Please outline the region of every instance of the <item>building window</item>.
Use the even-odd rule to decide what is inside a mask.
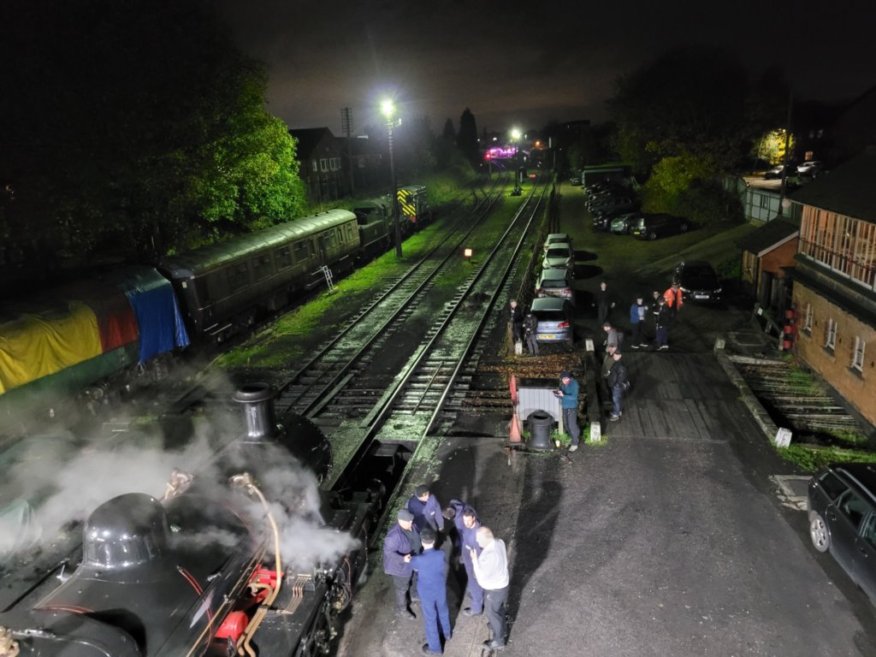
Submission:
[[[803,331],[811,334],[813,322],[813,311],[811,303],[807,303],[804,318]]]
[[[321,158],[320,161],[320,171],[325,172],[329,171],[328,170],[328,160],[325,158]]]
[[[312,171],[314,172],[318,172],[318,164],[316,160],[312,160]]]
[[[865,349],[866,345],[865,341],[856,335],[852,357],[851,368],[859,372],[863,372]]]
[[[835,348],[837,328],[837,324],[834,319],[830,318],[827,323],[825,341],[825,348],[832,352]]]

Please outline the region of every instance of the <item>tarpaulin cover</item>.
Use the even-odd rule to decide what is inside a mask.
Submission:
[[[93,310],[82,302],[72,302],[37,312],[26,313],[0,324],[0,393],[22,385],[100,355],[102,351],[97,319]]]
[[[139,327],[140,345],[140,363],[145,362],[156,356],[189,345],[189,340],[171,283],[152,268],[138,268],[127,271],[125,277],[117,284],[125,292],[134,310]]]
[[[136,317],[128,299],[122,290],[115,286],[99,281],[92,280],[76,283],[62,288],[55,294],[61,298],[82,301],[93,309],[97,317],[103,353],[108,352],[138,340],[138,330]]]

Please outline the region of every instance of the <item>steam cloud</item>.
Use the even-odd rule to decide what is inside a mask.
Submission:
[[[199,482],[217,482],[209,492],[220,500],[235,495],[217,470],[215,459],[218,444],[227,444],[242,434],[235,429],[227,430],[223,440],[217,427],[238,427],[236,417],[221,417],[195,427],[195,437],[182,450],[168,451],[157,446],[163,443],[162,436],[150,432],[126,433],[112,445],[105,441],[84,446],[75,444],[71,436],[31,441],[6,459],[7,480],[0,490],[0,556],[31,549],[37,544],[50,544],[70,522],[84,522],[93,510],[111,498],[130,492],[141,492],[160,498],[174,468],[194,473]],[[259,456],[267,466],[259,470],[257,483],[267,498],[281,534],[281,555],[286,566],[307,573],[319,564],[332,563],[359,544],[352,536],[324,525],[321,512],[321,500],[316,476],[284,449],[276,445],[267,445]],[[230,533],[215,527],[204,527],[201,532],[184,540],[230,546],[236,539]],[[257,524],[264,520],[264,509],[256,501],[247,501],[243,506]],[[247,465],[242,456],[232,453],[224,455],[243,470]]]

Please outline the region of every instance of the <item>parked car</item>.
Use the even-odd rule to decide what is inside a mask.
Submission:
[[[815,549],[822,553],[829,552],[856,584],[862,588],[872,601],[876,601],[876,465],[869,463],[843,463],[830,465],[813,476],[809,483],[807,501],[810,539]]]
[[[635,199],[628,197],[609,196],[592,205],[590,209],[593,214],[603,214],[617,212],[623,212],[635,210],[637,206]]]
[[[637,223],[633,226],[632,233],[641,239],[655,240],[659,237],[687,232],[690,228],[690,223],[687,219],[667,214],[655,214],[651,215],[644,215],[640,217]]]
[[[675,271],[675,276],[678,283],[687,300],[697,301],[716,302],[721,301],[722,289],[718,275],[710,263],[703,261],[691,261],[689,262],[681,262]]]
[[[542,270],[535,287],[535,294],[538,298],[547,296],[558,297],[572,300],[574,296],[569,270],[565,268],[547,268]]]
[[[626,212],[613,217],[611,220],[609,231],[615,234],[629,234],[635,224],[643,215],[637,212]]]
[[[571,239],[568,234],[564,233],[552,233],[547,235],[544,241],[544,251],[546,252],[553,244],[558,243],[566,243],[571,245]]]
[[[536,333],[537,342],[565,342],[570,345],[574,342],[573,325],[573,313],[571,303],[566,299],[550,297],[534,298],[530,309],[538,321]]]
[[[542,264],[542,268],[572,268],[574,264],[574,254],[569,243],[561,242],[556,242],[551,245],[549,249],[545,252]]]
[[[777,179],[783,177],[783,172],[786,177],[797,174],[797,167],[793,164],[788,164],[784,165],[780,164],[780,165],[775,166],[764,173],[764,179]]]
[[[797,165],[796,170],[799,175],[802,175],[814,177],[821,173],[823,169],[822,161],[810,160]]]

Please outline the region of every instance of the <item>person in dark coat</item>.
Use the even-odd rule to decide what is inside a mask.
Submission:
[[[537,335],[538,320],[531,311],[526,314],[523,325],[526,344],[528,350],[531,355],[539,355],[539,349]]]
[[[668,331],[673,319],[673,313],[666,303],[664,298],[660,297],[658,301],[658,310],[656,320],[656,344],[658,350],[668,350]]]
[[[652,293],[652,299],[649,305],[649,314],[650,318],[653,323],[653,336],[656,341],[656,330],[657,320],[660,310],[660,304],[659,302],[661,295],[659,291],[655,290]]]
[[[609,418],[610,421],[616,421],[620,419],[623,409],[623,398],[628,386],[628,375],[625,364],[622,361],[622,354],[619,352],[615,352],[612,357],[614,361],[609,373],[608,382],[608,386],[611,391],[612,399],[612,412]]]
[[[408,558],[410,564],[417,573],[417,586],[427,643],[422,646],[422,653],[427,654],[443,654],[442,637],[446,643],[451,637],[451,629],[446,589],[447,571],[447,564],[443,553],[435,548],[436,534],[432,529],[427,527],[421,533],[423,553]]]
[[[435,495],[431,494],[429,487],[424,484],[416,486],[415,493],[407,502],[407,509],[414,515],[414,524],[420,533],[427,527],[437,532],[443,532],[444,528],[444,520],[441,507]]]
[[[523,311],[516,300],[512,299],[509,304],[509,324],[511,329],[512,341],[516,343],[523,340],[523,322],[524,318]]]
[[[470,600],[470,606],[463,609],[463,614],[467,616],[477,616],[483,612],[483,590],[478,583],[474,573],[471,555],[468,549],[473,549],[476,554],[480,554],[480,547],[477,542],[476,533],[481,524],[474,508],[457,499],[451,499],[448,508],[445,512],[448,516],[453,518],[459,539],[460,557],[465,569],[467,581],[466,587]]]
[[[395,610],[398,617],[415,620],[416,616],[408,607],[408,594],[412,581],[413,569],[410,563],[410,557],[420,552],[421,545],[420,536],[413,523],[414,517],[408,509],[401,509],[397,515],[397,523],[388,531],[383,544],[383,558],[384,572],[392,577],[395,596]]]
[[[616,305],[610,293],[609,293],[606,281],[601,281],[599,289],[596,293],[594,303],[597,308],[597,320],[600,325],[604,324],[609,317],[611,309]]]

